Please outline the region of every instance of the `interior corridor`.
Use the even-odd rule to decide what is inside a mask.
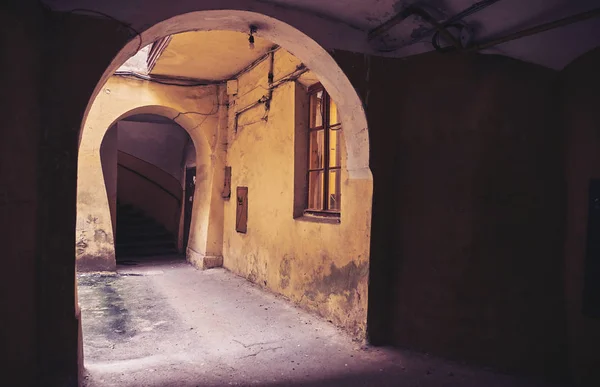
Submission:
[[[311,386],[545,386],[441,360],[421,354],[382,348],[372,348],[355,341],[330,323],[294,306],[281,297],[265,291],[256,285],[223,269],[199,271],[177,256],[157,258],[138,266],[119,266],[115,274],[88,273],[78,275],[79,296],[83,317],[84,355],[86,366],[86,386],[217,386],[240,385],[281,386],[299,385]]]
[[[0,330],[1,386],[19,387],[276,385],[285,386],[541,386],[600,387],[600,17],[600,0],[331,0],[172,0],[7,0],[0,6],[2,123],[0,133],[0,239],[3,251]]]

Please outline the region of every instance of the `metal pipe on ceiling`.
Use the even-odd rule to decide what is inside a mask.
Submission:
[[[463,52],[472,52],[485,49],[504,43],[543,32],[568,25],[600,16],[600,8],[596,8],[582,13],[577,14],[561,19],[536,26],[510,34],[503,37],[476,44],[460,51]]]
[[[478,12],[492,5],[501,0],[487,0],[476,3],[460,12],[455,15],[442,23],[443,26],[447,26],[456,22],[468,16]]]
[[[392,49],[395,50],[414,44],[420,41],[424,38],[428,36],[437,31],[441,31],[440,27],[441,28],[446,28],[458,22],[462,21],[464,18],[481,11],[490,6],[502,0],[487,0],[478,2],[467,8],[441,23],[439,27],[423,31],[414,35],[411,40],[402,45]]]
[[[389,30],[394,26],[400,23],[413,14],[414,7],[407,7],[397,14],[390,19],[369,31],[367,37],[368,40],[372,40],[383,34]]]
[[[442,22],[435,28],[429,29],[416,35],[407,43],[394,49],[397,49],[415,43],[424,37],[460,20],[468,16],[478,12],[501,0],[483,0],[467,8],[448,19]],[[368,40],[372,40],[383,34],[413,14],[418,14],[422,16],[419,12],[424,12],[423,10],[415,6],[409,6],[387,21],[368,32]]]

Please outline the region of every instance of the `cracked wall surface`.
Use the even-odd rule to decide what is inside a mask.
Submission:
[[[145,113],[160,114],[173,119],[189,132],[197,149],[197,185],[187,258],[196,267],[203,269],[223,263],[225,267],[255,283],[264,286],[317,313],[360,338],[365,337],[366,321],[372,179],[349,178],[346,148],[342,146],[342,216],[339,225],[294,218],[295,190],[295,133],[309,111],[296,96],[307,93],[306,86],[318,81],[316,75],[309,71],[296,81],[282,82],[304,65],[286,50],[279,50],[274,53],[273,82],[281,82],[272,92],[269,111],[265,113],[265,104],[260,104],[240,115],[234,123],[236,112],[268,95],[270,60],[264,60],[253,69],[239,77],[239,90],[236,96],[226,96],[222,86],[184,87],[168,86],[117,76],[111,78],[96,97],[85,124],[79,153],[77,238],[76,247],[78,271],[115,270],[113,229],[111,224],[110,205],[102,177],[99,148],[106,131],[116,121],[132,114]],[[225,164],[232,167],[232,191],[240,184],[250,188],[250,209],[249,232],[243,236],[235,232],[235,200],[224,200],[221,196]]]
[[[219,112],[222,106],[219,86],[212,86],[188,88],[164,85],[121,77],[112,77],[104,86],[101,92],[96,98],[85,123],[79,153],[78,178],[76,245],[77,266],[79,271],[115,270],[114,234],[110,213],[110,201],[116,200],[113,194],[108,196],[104,182],[100,151],[102,141],[107,131],[116,121],[135,114],[156,114],[172,119],[180,125],[189,133],[196,148],[197,169],[196,200],[190,235],[189,249],[200,254],[220,255],[220,251],[211,244],[211,251],[207,251],[207,239],[220,234],[220,225],[213,226],[209,218],[210,205],[219,205],[214,200],[213,185],[222,186],[222,174],[215,173],[215,168],[220,168],[222,157],[218,156],[222,149],[217,147],[218,137]],[[216,227],[218,232],[211,231],[210,227]]]

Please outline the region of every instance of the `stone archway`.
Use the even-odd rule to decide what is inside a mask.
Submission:
[[[347,164],[350,178],[358,180],[373,180],[369,167],[369,148],[368,127],[365,112],[361,101],[350,81],[329,53],[310,37],[288,24],[269,16],[249,11],[233,10],[211,10],[185,13],[160,22],[151,27],[129,42],[115,57],[99,81],[86,110],[84,122],[90,112],[92,103],[112,74],[130,57],[136,53],[138,49],[168,35],[191,31],[227,30],[247,33],[250,24],[258,26],[257,36],[268,40],[284,48],[295,56],[314,72],[336,102],[341,115],[345,133],[345,142],[348,154]]]
[[[218,251],[211,251],[209,238],[217,233],[210,233],[211,223],[209,217],[212,199],[213,184],[219,184],[219,174],[213,173],[223,161],[217,154],[218,150],[216,146],[219,136],[219,119],[224,113],[220,111],[219,94],[219,86],[209,86],[195,89],[195,98],[180,98],[182,89],[153,83],[134,81],[113,77],[105,83],[101,93],[97,95],[84,123],[79,151],[77,197],[77,231],[76,252],[78,271],[115,270],[114,234],[111,220],[109,199],[104,182],[100,154],[100,147],[107,130],[118,121],[136,114],[155,114],[172,119],[188,132],[195,146],[198,176],[196,187],[197,200],[194,205],[189,249],[203,256],[218,255]],[[185,114],[185,112],[198,112],[206,114]]]
[[[115,57],[98,83],[85,112],[80,138],[78,196],[78,214],[85,204],[79,200],[87,194],[79,188],[85,184],[87,179],[95,179],[96,189],[92,192],[104,209],[103,219],[93,220],[101,224],[103,230],[110,229],[110,216],[105,190],[97,184],[102,184],[100,159],[98,149],[105,131],[113,122],[130,114],[151,113],[177,119],[177,123],[189,132],[196,146],[198,163],[205,162],[208,167],[206,185],[202,191],[208,193],[202,208],[214,210],[211,206],[214,187],[218,186],[220,174],[215,174],[221,161],[214,145],[215,124],[211,129],[203,122],[204,116],[179,114],[188,111],[210,112],[211,108],[193,107],[178,105],[177,98],[164,97],[159,93],[152,93],[154,100],[141,102],[136,106],[121,106],[113,112],[101,107],[101,101],[119,91],[118,78],[111,75],[140,48],[165,36],[193,30],[227,30],[245,33],[250,24],[260,26],[257,35],[280,46],[295,56],[315,74],[337,104],[344,130],[347,179],[344,186],[345,194],[361,203],[350,211],[343,210],[346,221],[337,229],[331,229],[325,233],[318,233],[320,226],[309,227],[297,226],[306,234],[321,235],[323,240],[334,239],[361,242],[347,244],[334,264],[322,266],[307,285],[325,289],[320,296],[328,300],[318,311],[323,314],[332,314],[341,318],[336,323],[349,329],[358,337],[364,338],[366,331],[366,313],[368,298],[368,279],[370,228],[371,220],[372,176],[369,166],[369,141],[366,117],[362,103],[350,81],[328,52],[312,39],[292,26],[268,16],[246,11],[219,10],[187,13],[158,23],[130,41]],[[211,219],[215,212],[193,210],[196,215],[202,213],[203,219],[194,218],[192,227],[195,231],[197,252],[202,256],[212,255],[211,246],[218,245],[211,240]],[[357,277],[352,289],[326,290],[347,274]],[[81,162],[90,157],[95,172],[86,176]],[[78,216],[78,233],[89,219],[85,216]],[[113,242],[107,237],[103,243],[108,246]],[[95,237],[95,233],[87,231],[86,235]],[[298,234],[290,234],[292,239],[298,239]],[[95,244],[94,249],[101,252],[99,246]],[[326,255],[330,250],[323,250],[322,254]],[[109,246],[107,253],[111,254]]]
[[[107,101],[113,91],[111,87],[116,81],[109,81],[113,73],[141,47],[168,35],[194,30],[227,30],[245,32],[250,24],[259,26],[257,35],[283,47],[299,59],[314,72],[336,102],[342,118],[347,157],[346,162],[350,187],[355,195],[372,197],[372,176],[369,166],[369,141],[366,117],[362,103],[350,81],[328,52],[312,39],[292,26],[268,16],[248,11],[230,10],[212,10],[186,13],[160,22],[130,41],[115,57],[96,86],[85,113],[80,138],[78,177],[77,257],[78,267],[110,270],[114,270],[114,240],[106,210],[108,206],[104,187],[97,186],[100,161],[98,156],[100,144],[105,133],[111,124],[144,105],[155,106],[154,113],[161,109],[161,101],[146,101],[138,106],[122,105],[114,112],[106,112],[102,101]],[[195,222],[199,235],[205,236],[199,246],[189,248],[203,256],[215,255],[205,248],[212,244],[205,239],[209,236],[208,214],[203,222]],[[167,102],[163,110],[172,109],[169,119],[175,117],[177,112],[191,111],[188,106],[176,106],[175,98],[162,98],[157,94],[149,93],[156,98]],[[184,128],[184,121],[190,120],[188,128],[194,128],[203,116],[189,117],[176,116]],[[97,216],[93,214],[92,206],[100,205],[104,210]],[[90,172],[81,162],[88,159],[94,166]],[[189,133],[196,143],[203,141],[198,134]],[[196,146],[199,155],[205,146]],[[97,184],[88,184],[92,178]],[[152,86],[160,89],[160,84]],[[82,189],[87,186],[95,189]],[[370,224],[370,211],[367,220]],[[95,201],[93,195],[99,195]],[[125,111],[122,106],[129,106]],[[153,110],[147,107],[146,112]]]

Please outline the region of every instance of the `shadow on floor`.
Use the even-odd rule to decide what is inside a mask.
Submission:
[[[224,269],[196,270],[179,256],[158,256],[139,260],[133,265],[120,265],[116,274],[78,274],[79,301],[81,305],[85,364],[89,373],[84,384],[90,387],[154,386],[202,387],[209,386],[306,386],[311,387],[338,386],[503,387],[549,387],[549,384],[522,379],[454,363],[423,354],[377,347],[363,347],[330,323],[295,306],[283,298],[271,293]]]
[[[465,377],[451,373],[438,373],[434,370],[423,373],[399,369],[390,370],[352,373],[341,376],[332,376],[320,378],[316,375],[302,375],[300,371],[297,377],[282,378],[274,381],[253,380],[252,376],[248,376],[246,381],[241,382],[237,380],[228,382],[226,377],[224,381],[206,380],[188,379],[183,374],[181,378],[165,378],[159,377],[150,379],[145,379],[143,385],[150,387],[163,387],[167,386],[190,387],[262,386],[269,387],[301,386],[310,387],[352,387],[367,386],[438,387],[542,387],[559,386],[523,380],[518,382],[513,378],[499,373],[494,379],[488,374],[481,378],[471,376]],[[141,386],[136,382],[122,385],[126,387],[136,387]]]
[[[163,265],[165,266],[170,265],[176,263],[184,262],[186,259],[184,255],[158,255],[154,256],[136,256],[124,257],[120,258],[117,262],[117,272],[130,267],[155,267]]]

